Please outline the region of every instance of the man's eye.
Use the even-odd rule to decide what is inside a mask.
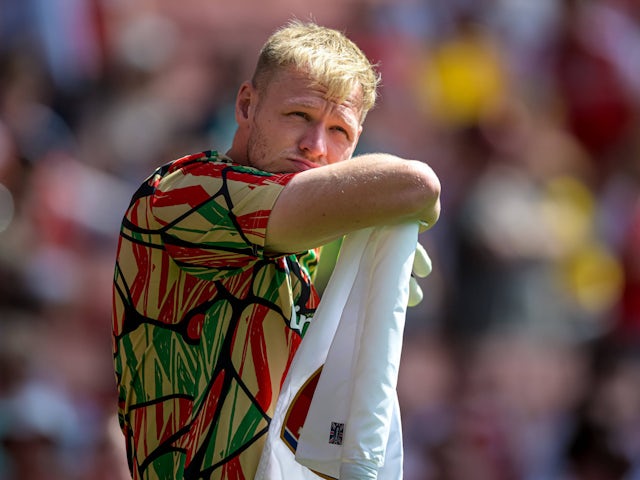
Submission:
[[[340,126],[334,126],[336,127],[332,127],[333,130],[343,134],[348,137],[349,137],[349,135],[346,129]]]
[[[300,117],[306,120],[307,119],[309,118],[308,114],[307,114],[304,112],[292,112],[291,115]]]

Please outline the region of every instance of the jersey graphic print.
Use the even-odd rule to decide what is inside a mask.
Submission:
[[[316,252],[273,258],[264,255],[264,237],[271,208],[292,174],[275,175],[229,163],[215,152],[206,152],[174,161],[158,169],[134,195],[122,225],[114,278],[113,313],[114,361],[119,390],[119,419],[126,436],[131,473],[134,479],[253,479],[266,433],[287,370],[319,300],[309,277],[317,261]]]

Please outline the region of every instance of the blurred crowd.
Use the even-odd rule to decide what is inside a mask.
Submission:
[[[398,388],[403,415],[407,480],[640,480],[640,1],[627,0],[326,0],[322,2],[239,0],[0,0],[0,480],[128,479],[122,436],[118,430],[110,335],[111,283],[119,222],[133,191],[154,167],[182,155],[212,148],[227,151],[234,130],[233,101],[240,82],[250,76],[260,45],[272,30],[294,16],[342,29],[378,64],[384,80],[378,104],[368,117],[358,151],[386,151],[428,162],[439,175],[444,189],[441,222],[420,237],[433,260],[434,272],[421,282],[426,299],[409,311]]]

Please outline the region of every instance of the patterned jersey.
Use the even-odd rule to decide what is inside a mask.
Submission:
[[[134,479],[253,479],[283,379],[319,300],[309,278],[317,261],[316,250],[297,255],[271,257],[264,252],[266,226],[272,206],[293,174],[272,174],[231,163],[229,159],[211,151],[179,159],[156,170],[134,194],[121,227],[114,278],[113,301],[113,353],[119,392],[119,419],[126,438],[131,473]]]

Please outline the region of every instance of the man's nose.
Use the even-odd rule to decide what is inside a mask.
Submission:
[[[327,139],[326,132],[323,126],[316,124],[308,126],[303,135],[300,141],[300,149],[306,153],[306,154],[314,159],[325,159],[327,154]]]

